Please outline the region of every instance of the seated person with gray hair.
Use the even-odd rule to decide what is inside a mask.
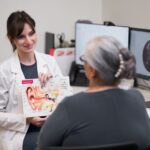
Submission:
[[[46,147],[57,146],[66,146],[70,147],[79,146],[91,146],[113,144],[119,143],[132,142],[136,143],[140,150],[146,149],[150,143],[150,123],[148,115],[145,108],[145,104],[144,99],[140,92],[134,89],[130,89],[126,90],[118,88],[119,81],[124,78],[130,79],[134,77],[135,71],[135,59],[129,50],[124,48],[115,38],[107,36],[103,36],[95,38],[88,43],[85,53],[81,58],[84,63],[84,67],[87,77],[89,81],[89,85],[87,91],[76,94],[72,96],[66,97],[59,105],[54,112],[48,119],[45,123],[41,130],[38,142],[38,150],[42,150]]]

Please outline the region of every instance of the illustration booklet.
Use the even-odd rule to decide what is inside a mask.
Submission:
[[[62,99],[66,96],[72,95],[71,94],[71,90],[68,76],[65,77],[53,78],[52,78],[48,81],[44,87],[41,87],[40,82],[38,79],[34,79],[22,80],[22,91],[23,109],[24,113],[26,117],[42,116],[46,116],[51,114],[55,109]]]

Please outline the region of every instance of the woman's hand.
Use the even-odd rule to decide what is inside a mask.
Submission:
[[[41,83],[42,88],[44,85],[45,87],[46,82],[51,78],[54,77],[50,74],[46,73],[40,73],[39,75],[39,79]]]
[[[26,119],[27,123],[32,124],[38,127],[41,127],[47,119],[49,117],[45,116],[47,117],[30,117]]]

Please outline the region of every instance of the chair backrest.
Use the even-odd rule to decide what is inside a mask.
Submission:
[[[93,146],[89,146],[73,147],[49,147],[42,149],[39,150],[138,150],[138,148],[136,144],[134,143],[120,143],[118,144],[111,144],[107,145]]]

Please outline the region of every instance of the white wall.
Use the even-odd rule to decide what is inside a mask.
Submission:
[[[149,5],[150,7],[150,1],[148,0],[102,0],[102,19],[103,21],[108,20],[106,21],[110,20],[116,24],[119,25],[132,26],[130,27],[145,28],[150,29],[150,10]]]
[[[37,47],[38,51],[44,52],[45,48],[45,32],[47,31],[55,33],[55,34],[63,32],[66,34],[66,40],[70,40],[70,39],[74,38],[74,27],[76,20],[81,19],[87,19],[97,23],[101,23],[102,22],[101,13],[101,0],[0,0],[0,49],[0,62],[7,58],[12,52],[12,49],[10,44],[6,36],[6,21],[11,12],[18,10],[24,10],[32,16],[35,20],[37,25],[36,28],[38,36],[38,43]]]

